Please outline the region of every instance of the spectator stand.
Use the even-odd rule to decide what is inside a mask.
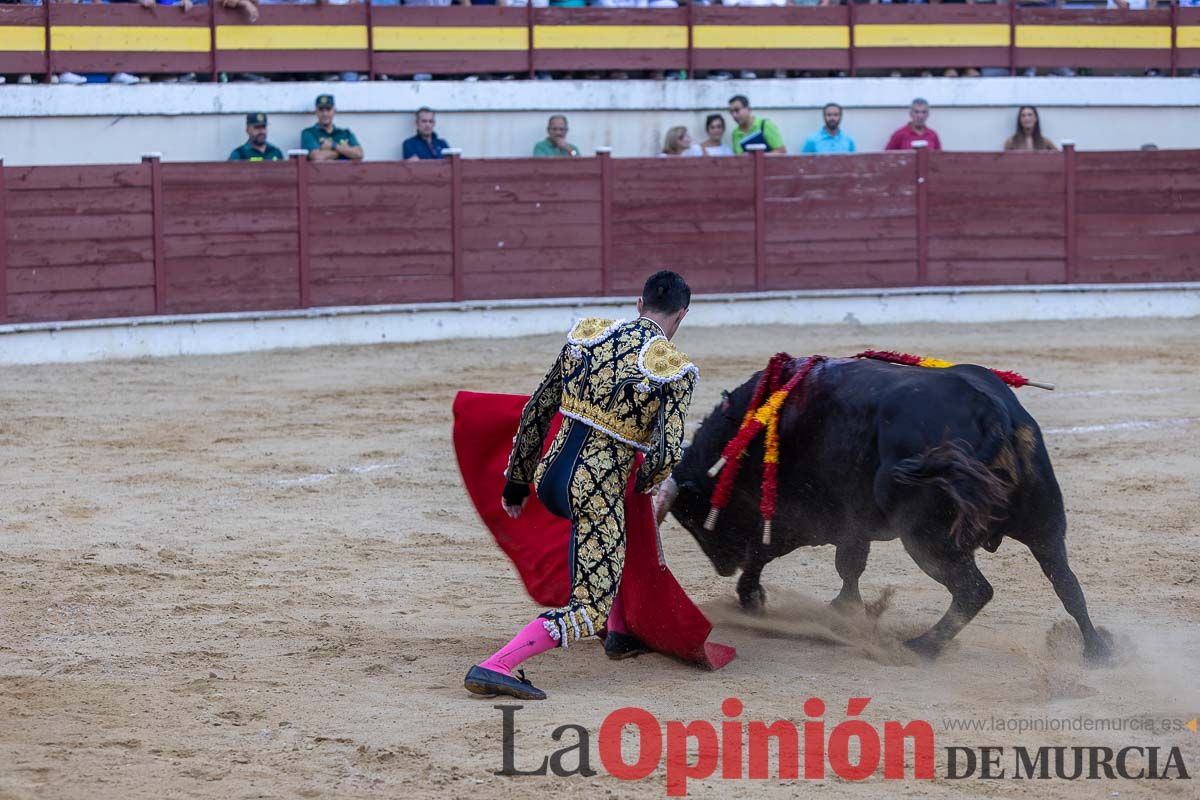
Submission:
[[[1080,66],[1101,69],[1194,69],[1200,66],[1200,8],[1161,8],[1135,11],[1032,7],[988,4],[881,4],[822,7],[698,7],[647,9],[374,6],[360,5],[264,5],[255,24],[237,10],[202,4],[185,13],[175,6],[49,4],[0,7],[0,70],[12,73],[69,71],[88,72],[130,71],[144,74],[224,72],[409,74],[530,73],[535,71],[806,69],[855,72],[861,69],[968,67],[1009,68]]]

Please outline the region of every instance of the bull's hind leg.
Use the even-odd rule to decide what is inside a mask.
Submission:
[[[925,658],[934,658],[939,655],[945,645],[965,627],[993,597],[993,588],[977,567],[973,552],[955,551],[949,543],[930,544],[905,535],[902,539],[905,548],[924,572],[947,588],[953,597],[950,608],[934,626],[919,636],[905,642],[906,646]],[[945,536],[941,532],[935,536]]]
[[[851,541],[840,543],[836,546],[835,565],[839,576],[844,581],[839,593],[830,604],[834,609],[840,611],[851,611],[862,607],[863,603],[859,587],[859,578],[865,570],[870,551],[870,539],[852,539]]]
[[[1068,564],[1064,538],[1061,532],[1049,542],[1040,541],[1029,544],[1031,550],[1065,608],[1078,624],[1084,643],[1084,657],[1093,662],[1107,662],[1111,657],[1111,647],[1109,641],[1097,631],[1090,618],[1082,588]]]

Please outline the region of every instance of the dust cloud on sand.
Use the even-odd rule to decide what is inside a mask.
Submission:
[[[496,701],[471,697],[461,688],[462,674],[538,612],[470,508],[459,482],[449,439],[451,400],[458,389],[522,392],[533,388],[561,344],[558,337],[529,338],[4,369],[0,389],[0,775],[0,798],[354,798],[663,797],[663,772],[633,785],[607,776],[501,778],[501,720]],[[1044,428],[1069,513],[1068,550],[1095,619],[1117,642],[1117,662],[1099,670],[1082,664],[1075,628],[1030,555],[1012,540],[978,558],[996,598],[933,665],[913,660],[899,642],[937,621],[950,599],[894,542],[874,546],[861,589],[878,613],[844,618],[825,607],[839,589],[831,548],[800,550],[766,568],[767,615],[747,618],[733,607],[735,578],[718,578],[688,534],[671,521],[663,526],[664,549],[674,573],[718,623],[713,638],[739,647],[737,660],[709,674],[656,655],[610,663],[595,641],[526,664],[550,699],[518,711],[517,765],[527,770],[559,746],[550,735],[560,725],[575,723],[596,736],[604,717],[621,706],[642,706],[660,719],[721,721],[721,700],[734,695],[745,703],[744,720],[802,719],[804,699],[821,697],[830,727],[842,719],[848,697],[869,697],[868,722],[930,720],[939,745],[1179,745],[1193,773],[1200,769],[1200,735],[1171,730],[1051,730],[1047,720],[1191,719],[1200,713],[1200,587],[1196,554],[1200,536],[1200,373],[1195,364],[1200,322],[1135,320],[995,325],[683,328],[677,341],[703,368],[690,426],[774,353],[848,355],[873,346],[1010,369],[1059,384],[1059,392],[1020,392]],[[688,784],[693,798],[788,797],[811,791],[856,797],[1192,797],[1192,782],[1019,781],[845,782],[830,778],[805,784],[711,779]],[[1030,733],[987,730],[997,721],[1030,726]]]

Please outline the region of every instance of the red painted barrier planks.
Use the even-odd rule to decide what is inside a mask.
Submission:
[[[1008,67],[1010,62],[1010,11],[1004,5],[859,5],[854,9],[855,25],[855,69],[929,68]]]
[[[377,7],[372,9],[373,43],[376,72],[393,75],[409,75],[422,72],[448,75],[474,73],[526,73],[529,61],[528,10],[516,7],[486,6],[471,7],[453,6],[449,7]]]
[[[170,313],[261,310],[294,308],[299,305],[296,191],[296,169],[292,162],[162,164],[164,223],[164,258],[166,278],[165,310]]]
[[[602,268],[603,247],[601,161],[594,158],[564,158],[556,159],[462,160],[463,272],[466,299],[490,299],[511,297],[515,287],[526,297],[593,296],[603,293]]]
[[[662,9],[541,8],[533,10],[533,64],[535,70],[557,71],[594,70],[686,70],[688,66],[688,12],[686,8]]]
[[[1194,7],[1175,7],[1176,39],[1176,62],[1175,66],[1179,69],[1200,69],[1200,8]]]
[[[1171,35],[1172,15],[1169,8],[1142,9],[1136,11],[1017,7],[1015,18],[1015,64],[1016,68],[1035,67],[1085,67],[1104,70],[1157,68],[1163,70],[1171,69],[1172,40]]]
[[[451,224],[450,165],[445,160],[395,163],[333,162],[308,164],[308,211],[310,244],[311,304],[316,306],[448,301],[453,297]]]
[[[1200,276],[1200,178],[1200,151],[1140,151],[1128,153],[1078,153],[1076,178],[1078,223],[1077,279],[1081,282],[1109,282],[1195,280]]]
[[[154,314],[153,222],[150,201],[150,169],[140,166],[39,167],[4,167],[5,212],[3,232],[6,236],[8,312],[8,322],[28,322],[145,315]]]
[[[41,73],[46,71],[45,9],[41,7],[12,5],[0,5],[0,74]]]
[[[1006,153],[992,154],[930,153],[929,196],[929,283],[935,285],[1049,283],[1063,283],[1065,274],[1064,156],[1059,153]]]
[[[913,181],[915,156],[912,152],[847,156],[766,159],[766,203],[767,289],[805,289],[916,285],[916,188]]]
[[[766,70],[785,69],[850,70],[849,10],[846,6],[746,8],[711,6],[696,6],[693,10],[692,48],[694,70]]]
[[[261,5],[257,22],[249,23],[242,11],[218,7],[214,11],[217,66],[220,71],[263,73],[368,72],[371,66],[368,48],[367,11],[364,4],[322,5]]]
[[[755,285],[755,245],[754,160],[748,158],[693,158],[621,159],[613,161],[613,240],[612,291],[617,294],[638,294],[647,275],[661,269],[673,269],[686,274],[694,292],[754,291]]]
[[[53,3],[49,8],[51,29],[50,44],[53,50],[53,69],[57,71],[112,73],[122,71],[134,73],[171,73],[208,72],[211,63],[209,13],[205,6],[197,6],[184,13],[180,6],[92,5]]]

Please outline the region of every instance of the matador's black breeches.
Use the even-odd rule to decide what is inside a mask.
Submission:
[[[571,595],[567,605],[542,613],[547,629],[563,648],[584,637],[596,634],[605,624],[616,596],[625,559],[625,490],[636,451],[631,447],[574,419],[566,418],[549,451],[541,462],[535,479],[539,498],[546,509],[572,521],[572,535],[568,555],[571,574]]]

